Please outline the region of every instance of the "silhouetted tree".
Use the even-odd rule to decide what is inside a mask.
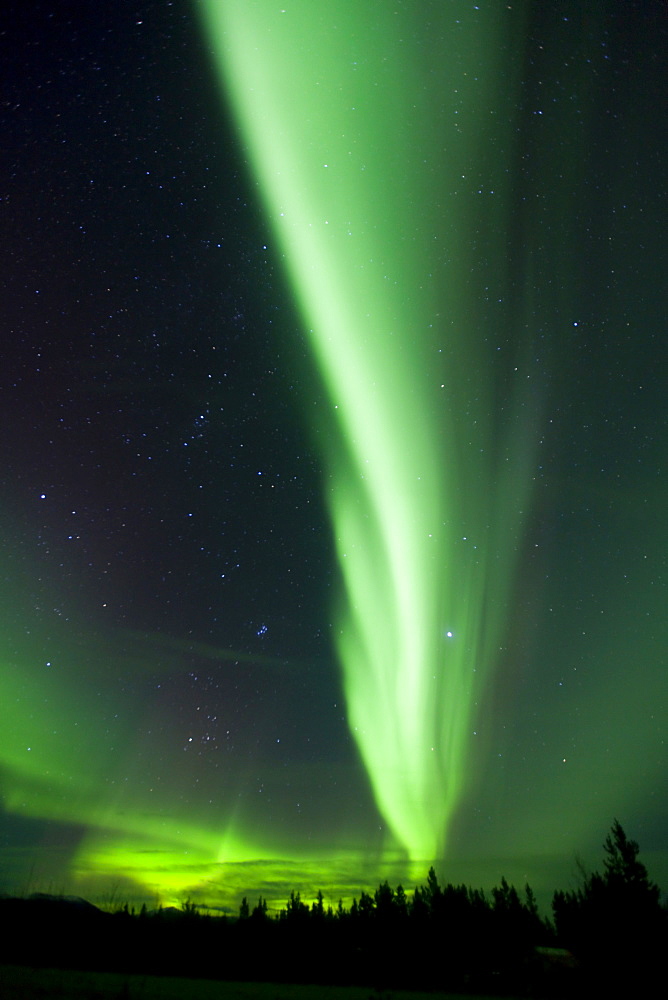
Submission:
[[[373,897],[365,891],[362,891],[358,905],[358,911],[359,919],[365,921],[369,921],[374,913],[375,905]]]
[[[658,885],[650,881],[645,865],[638,860],[639,848],[638,843],[628,838],[619,821],[615,819],[610,832],[604,843],[605,859],[604,857],[605,879],[609,887],[631,894],[644,906],[654,907],[658,903],[660,894]]]
[[[410,915],[412,920],[416,925],[423,924],[428,920],[430,913],[428,898],[423,887],[417,886],[414,890],[410,908]]]
[[[291,921],[297,921],[305,923],[309,915],[309,906],[301,900],[300,893],[293,890],[291,893],[284,912],[286,918]]]
[[[268,911],[267,901],[260,896],[257,904],[254,908],[251,914],[251,919],[256,922],[268,919],[267,909]]]
[[[399,884],[395,892],[394,901],[395,909],[399,920],[405,920],[408,914],[408,900],[403,886]]]
[[[318,891],[316,899],[312,905],[311,910],[313,917],[317,920],[322,920],[325,915],[323,891],[319,890]]]
[[[622,989],[634,989],[643,978],[651,978],[656,969],[659,955],[665,945],[665,913],[660,906],[658,886],[649,879],[646,867],[638,860],[639,846],[629,838],[616,818],[604,843],[604,871],[589,874],[582,870],[582,884],[573,892],[556,891],[553,898],[553,910],[557,934],[561,942],[580,958],[590,979],[603,984],[613,984]]]
[[[394,891],[386,880],[376,890],[374,894],[374,898],[376,914],[378,919],[386,923],[392,920],[394,913]]]

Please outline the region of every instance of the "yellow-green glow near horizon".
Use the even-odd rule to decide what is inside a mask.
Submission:
[[[508,12],[500,6],[482,13],[460,2],[393,5],[380,0],[343,0],[329,5],[300,0],[283,5],[265,0],[208,0],[202,5],[225,91],[235,111],[329,399],[330,411],[318,425],[328,477],[326,487],[344,590],[335,623],[349,719],[379,807],[395,842],[413,861],[439,858],[470,769],[476,706],[502,639],[507,598],[527,495],[526,435],[516,433],[522,400],[509,391],[498,399],[487,318],[471,281],[480,239],[496,261],[495,274],[503,295],[508,287],[506,234],[507,170],[489,161],[491,147],[507,164],[515,135],[506,99],[513,86],[501,56],[509,42]],[[493,322],[509,322],[500,306]]]

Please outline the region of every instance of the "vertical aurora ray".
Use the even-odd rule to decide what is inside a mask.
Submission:
[[[503,636],[509,587],[527,498],[528,433],[517,431],[525,402],[504,387],[495,353],[522,301],[487,312],[478,286],[492,274],[499,303],[508,290],[508,173],[514,134],[507,96],[514,86],[500,57],[516,27],[505,9],[479,11],[462,2],[392,5],[376,0],[321,4],[306,0],[281,5],[265,0],[208,0],[201,5],[224,87],[234,108],[331,405],[320,434],[327,473],[327,495],[343,585],[336,625],[349,719],[380,810],[398,846],[415,862],[438,858],[444,851],[448,826],[466,785],[476,706]],[[509,372],[518,358],[504,357]]]

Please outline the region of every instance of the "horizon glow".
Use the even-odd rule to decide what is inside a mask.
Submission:
[[[422,24],[409,12],[344,0],[331,9],[300,0],[284,8],[261,1],[201,4],[223,88],[234,110],[330,404],[317,427],[327,477],[326,490],[342,583],[335,623],[349,722],[393,846],[401,849],[413,863],[443,857],[448,830],[474,770],[475,718],[504,636],[509,596],[528,498],[531,431],[520,428],[527,391],[508,390],[495,374],[494,338],[509,320],[505,305],[486,315],[473,276],[480,253],[494,256],[500,303],[508,290],[507,237],[508,170],[488,160],[490,135],[509,158],[514,136],[506,104],[513,85],[501,58],[511,27],[507,11],[472,12],[467,4],[427,5]]]

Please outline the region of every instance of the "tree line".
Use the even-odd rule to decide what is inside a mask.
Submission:
[[[349,905],[327,906],[322,892],[309,904],[293,891],[281,912],[273,916],[262,896],[253,907],[244,898],[237,918],[213,915],[188,902],[181,910],[134,911],[125,906],[109,914],[84,901],[42,896],[25,899],[1,899],[0,962],[50,965],[236,980],[361,984],[379,989],[398,988],[523,995],[590,995],[592,990],[635,992],[658,973],[668,940],[667,910],[638,855],[639,849],[616,820],[605,842],[602,872],[582,873],[576,890],[554,892],[551,920],[541,915],[529,885],[520,892],[504,879],[489,894],[465,885],[441,884],[433,867],[428,873],[426,883],[407,893],[401,885],[380,884],[373,893],[364,892]]]

